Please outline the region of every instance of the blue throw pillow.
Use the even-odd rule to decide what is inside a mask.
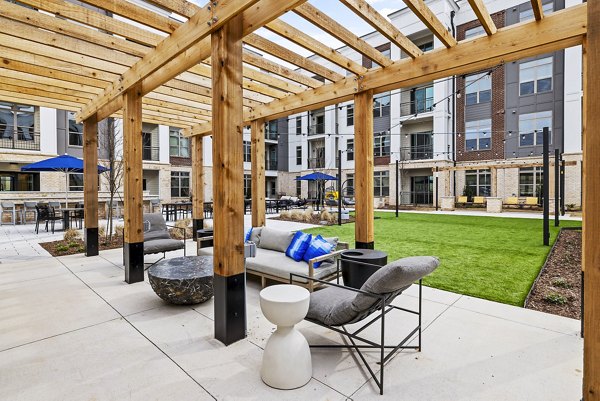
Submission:
[[[321,235],[317,235],[311,242],[309,246],[304,255],[303,260],[307,262],[311,259],[331,253],[333,245],[325,240]],[[322,262],[317,262],[314,264],[314,268],[318,268]]]
[[[310,244],[312,239],[312,234],[307,234],[299,231],[295,233],[295,234],[292,240],[285,253],[289,257],[297,261],[301,261],[306,251]]]
[[[244,241],[246,242],[250,241],[251,236],[253,228],[251,227],[246,231],[245,235],[245,239]]]

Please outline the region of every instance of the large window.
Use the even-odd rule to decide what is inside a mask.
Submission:
[[[384,117],[390,115],[390,95],[380,96],[381,97],[374,98],[373,115],[375,117]]]
[[[465,80],[466,105],[470,105],[487,102],[491,102],[491,79],[488,73],[481,73],[467,76]]]
[[[521,11],[519,14],[519,21],[522,22],[531,19],[533,19],[534,15],[533,13],[533,9],[531,7],[526,10]],[[549,2],[542,5],[542,7],[544,15],[545,15],[549,14],[553,12],[554,8],[553,2]]]
[[[251,162],[251,142],[249,141],[243,141],[243,161],[246,162]]]
[[[432,109],[434,97],[433,94],[433,86],[427,86],[429,87],[416,88],[412,89],[411,94],[411,111],[410,109],[411,114],[415,114],[427,112],[431,111]]]
[[[296,135],[300,135],[302,132],[302,118],[299,116],[298,115],[295,119],[295,123]]]
[[[526,197],[539,197],[542,193],[543,171],[542,167],[533,167],[531,168],[523,168],[519,169],[519,196]]]
[[[77,123],[75,119],[75,112],[68,112],[68,138],[70,146],[83,146],[83,123]]]
[[[551,133],[552,129],[552,111],[544,111],[535,113],[523,114],[519,116],[519,146],[523,147],[528,146],[532,146],[543,145],[543,128],[548,127]],[[552,135],[549,135],[550,139],[550,143],[552,143]]]
[[[467,170],[465,176],[466,186],[470,189],[473,196],[491,196],[491,172],[487,169],[482,169],[480,170]]]
[[[84,175],[81,173],[69,173],[68,179],[69,185],[69,191],[83,191],[84,189]]]
[[[302,165],[302,146],[297,146],[296,149],[296,165]]]
[[[465,39],[469,39],[473,37],[479,36],[485,34],[485,32],[484,28],[480,25],[479,26],[465,30]]]
[[[174,197],[186,197],[186,198],[190,196],[190,173],[181,171],[171,171],[171,196]]]
[[[349,105],[347,106],[346,107],[346,112],[347,126],[353,126],[354,124],[354,105]]]
[[[416,160],[433,159],[433,136],[432,132],[420,132],[411,134],[410,159],[412,160]]]
[[[301,176],[299,175],[297,176],[296,177],[295,183],[296,189],[296,195],[297,197],[301,197],[302,189],[302,181],[297,179]]]
[[[40,182],[39,173],[28,173],[6,172],[0,172],[0,191],[40,191]]]
[[[548,92],[552,90],[553,62],[553,57],[548,57],[524,63],[519,64],[519,88],[521,96],[531,94]]]
[[[350,196],[350,197],[354,196],[354,174],[349,172],[346,176],[346,181],[344,185],[344,190],[343,195],[346,196]]]
[[[433,41],[429,41],[431,42],[427,42],[420,45],[418,45],[418,48],[424,52],[426,52],[434,49],[434,45]]]
[[[346,143],[346,149],[347,161],[351,161],[354,160],[354,139],[348,139]]]
[[[35,136],[35,108],[31,106],[22,105],[0,102],[0,147],[5,148],[12,148],[32,150],[39,150],[39,136]]]
[[[466,132],[465,135],[465,151],[486,150],[491,149],[491,119],[485,119],[483,120],[470,121],[465,123]]]
[[[183,136],[180,129],[170,129],[169,138],[170,156],[190,157],[190,145],[189,138]]]
[[[252,179],[251,181],[251,176],[247,174],[245,174],[244,177],[244,198],[247,199],[251,199],[252,195],[251,194],[251,185]]]
[[[266,123],[265,138],[271,140],[277,140],[278,132],[278,124],[277,120],[273,120]]]
[[[374,196],[379,197],[389,196],[389,171],[374,171]]]
[[[390,134],[385,131],[384,132],[374,133],[374,157],[390,156]]]

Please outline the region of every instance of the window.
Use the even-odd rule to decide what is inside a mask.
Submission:
[[[244,198],[247,199],[251,199],[252,195],[251,194],[251,176],[247,174],[245,174],[244,177]]]
[[[297,179],[301,176],[299,175],[297,176],[296,177],[296,183],[295,181],[296,189],[296,195],[297,197],[301,197],[302,189],[302,181]]]
[[[534,167],[532,168],[523,168],[519,169],[519,196],[526,197],[539,197],[542,193],[543,171],[542,167]]]
[[[469,39],[473,37],[479,36],[484,34],[485,32],[484,28],[480,25],[479,26],[465,30],[465,39]]]
[[[295,118],[296,134],[296,135],[300,135],[302,132],[302,120],[300,116],[299,116]]]
[[[344,190],[342,193],[343,195],[348,196],[354,196],[354,174],[349,172],[346,176],[346,181],[344,185],[345,192]]]
[[[470,105],[487,102],[491,102],[491,79],[488,73],[484,73],[480,74],[475,74],[466,77],[465,81],[466,105]]]
[[[390,134],[385,131],[383,132],[375,133],[374,138],[374,157],[390,156]]]
[[[389,171],[374,171],[374,196],[379,197],[389,196]]]
[[[465,176],[466,186],[471,189],[473,196],[491,196],[491,172],[487,169],[483,169],[481,170],[467,170]]]
[[[484,120],[479,120],[467,122],[465,124],[466,131],[465,136],[465,151],[484,150],[491,150],[491,119],[486,119]]]
[[[40,191],[40,182],[39,173],[28,173],[6,172],[0,172],[0,191]]]
[[[434,46],[433,40],[420,45],[418,45],[419,49],[425,52],[432,50],[433,50]]]
[[[410,94],[411,96],[411,114],[416,114],[431,111],[433,103],[433,86],[428,86],[430,87],[414,88],[412,89]]]
[[[1,146],[4,147],[13,147],[14,143],[12,141],[14,134],[17,133],[18,135],[16,139],[20,141],[33,141],[35,133],[35,125],[34,120],[35,108],[32,106],[20,105],[9,103],[0,102],[0,139],[10,139],[10,146]],[[30,149],[30,147],[23,147],[19,146],[18,148]],[[39,150],[39,146],[34,149],[30,150]]]
[[[243,161],[246,162],[251,162],[251,142],[249,141],[243,141]]]
[[[346,143],[346,149],[347,161],[351,161],[354,160],[354,139],[348,139]]]
[[[189,139],[183,136],[180,129],[171,128],[169,134],[170,156],[190,157],[190,150]]]
[[[384,117],[390,115],[390,95],[386,95],[374,99],[373,114],[374,117]]]
[[[388,58],[392,57],[391,56],[391,48],[389,44],[389,43],[378,47],[377,49],[379,50],[382,55]],[[374,68],[379,67],[381,66],[377,63],[373,61],[371,63],[371,68]],[[383,50],[382,47],[385,47]]]
[[[83,123],[76,123],[75,116],[76,112],[68,112],[68,140],[70,146],[83,146]]]
[[[171,171],[171,197],[190,197],[190,173],[181,171]]]
[[[346,112],[347,126],[353,126],[354,124],[354,107],[353,105],[350,105],[346,106]]]
[[[277,140],[278,128],[277,120],[273,120],[266,123],[265,138],[271,140]]]
[[[83,191],[84,189],[84,177],[83,173],[69,173],[68,181],[69,183],[69,188],[68,190],[73,192],[76,191]]]
[[[519,21],[522,22],[534,18],[533,11],[534,10],[530,7],[526,10],[524,10],[519,13]],[[554,7],[553,2],[549,2],[542,5],[542,7],[544,15],[550,14],[554,11]]]
[[[418,160],[433,159],[433,136],[432,132],[420,132],[411,134],[410,159],[413,160]]]
[[[548,57],[524,63],[519,64],[519,88],[521,96],[531,94],[548,92],[552,90],[553,62],[553,57]]]
[[[552,131],[552,111],[544,111],[535,113],[523,114],[519,116],[519,146],[523,147],[526,146],[534,146],[543,145],[543,128],[548,127]],[[550,143],[552,143],[552,135],[550,135]]]
[[[297,146],[296,149],[296,165],[302,165],[302,148],[301,146]]]

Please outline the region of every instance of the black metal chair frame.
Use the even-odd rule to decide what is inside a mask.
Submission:
[[[319,283],[344,289],[376,298],[380,306],[376,309],[382,313],[373,312],[362,319],[359,322],[368,318],[374,314],[375,316],[362,326],[352,332],[348,331],[344,325],[339,326],[341,329],[336,326],[331,326],[315,320],[306,318],[305,320],[334,331],[347,338],[352,343],[347,345],[336,344],[334,345],[308,345],[312,348],[343,348],[356,351],[379,389],[381,395],[383,394],[384,378],[384,364],[392,358],[397,351],[405,349],[413,349],[420,353],[422,346],[421,338],[422,330],[422,279],[419,280],[418,310],[416,311],[400,307],[394,305],[386,304],[387,294],[381,295],[368,292],[339,284],[339,268],[340,260],[338,260],[337,269],[337,284],[327,281],[309,277],[304,275],[290,273],[290,283],[292,283],[293,277],[299,277]],[[385,315],[392,310],[397,310],[416,315],[418,316],[418,325],[396,345],[385,345]],[[376,363],[380,365],[379,379],[369,364],[360,349],[376,349],[380,350],[379,362]],[[359,336],[360,333],[379,320],[381,320],[380,343]],[[409,346],[405,345],[413,336],[417,332],[418,345],[414,346]],[[368,263],[352,261],[355,263],[376,266]],[[385,350],[388,349],[392,349],[386,355]],[[364,343],[365,344],[357,344],[356,341]]]

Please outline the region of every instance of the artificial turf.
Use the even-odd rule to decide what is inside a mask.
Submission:
[[[388,261],[415,255],[433,255],[439,257],[441,262],[440,267],[433,273],[424,279],[424,284],[428,286],[508,304],[522,306],[533,282],[537,276],[551,247],[542,245],[542,219],[508,218],[431,214],[401,213],[397,219],[394,213],[378,212],[375,221],[375,248],[388,253]],[[305,231],[328,236],[336,236],[353,247],[354,241],[354,223],[341,225],[315,228]],[[551,219],[550,230],[550,245],[554,243],[559,229],[555,227]],[[561,221],[561,227],[582,225],[578,221]]]

